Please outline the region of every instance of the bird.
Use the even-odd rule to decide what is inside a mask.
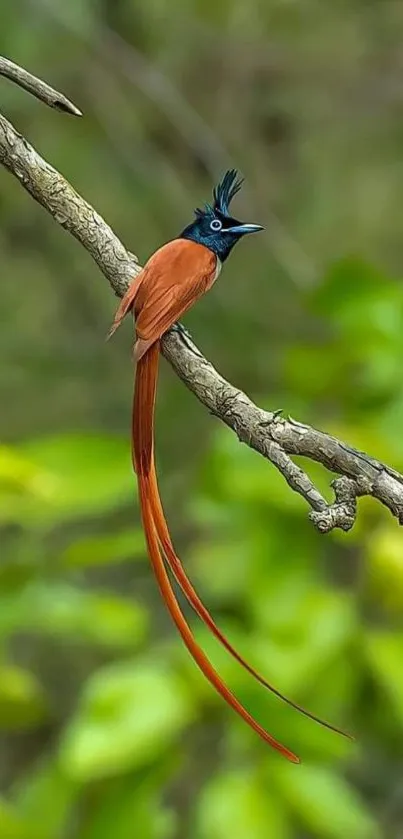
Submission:
[[[160,496],[154,457],[154,417],[161,338],[214,284],[234,247],[244,236],[264,230],[262,225],[242,222],[230,214],[230,204],[244,183],[235,168],[227,171],[213,191],[213,201],[194,211],[195,218],[179,235],[156,250],[130,284],[118,307],[108,337],[113,335],[129,312],[134,316],[135,340],[133,355],[136,367],[132,415],[132,461],[137,480],[140,509],[149,558],[161,595],[185,645],[204,676],[232,709],[270,746],[291,762],[300,763],[299,757],[270,734],[245,708],[221,678],[196,640],[177,598],[171,580],[172,575],[196,614],[225,648],[252,677],[287,704],[325,727],[347,737],[351,736],[341,729],[321,719],[282,694],[252,667],[233,646],[217,625],[195,590],[173,545]]]

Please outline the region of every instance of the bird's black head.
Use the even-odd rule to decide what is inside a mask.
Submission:
[[[206,204],[204,209],[195,209],[196,220],[186,227],[181,233],[180,238],[190,239],[209,248],[223,261],[227,258],[234,246],[241,237],[249,233],[257,232],[263,229],[260,225],[244,223],[229,215],[229,206],[234,196],[240,190],[243,180],[238,178],[237,170],[228,170],[218,185],[213,191],[213,205]]]

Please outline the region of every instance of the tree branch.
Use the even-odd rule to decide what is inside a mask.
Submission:
[[[238,438],[271,462],[281,473],[291,488],[302,496],[311,508],[310,518],[316,528],[323,533],[338,528],[348,531],[355,522],[357,497],[367,495],[379,500],[403,525],[403,475],[366,454],[327,434],[291,418],[283,419],[278,413],[261,410],[242,392],[225,380],[202,354],[182,326],[176,325],[162,339],[162,352],[182,380],[206,408],[236,433]],[[136,257],[127,250],[103,219],[54,168],[50,166],[14,128],[8,120],[0,114],[0,161],[20,183],[52,216],[60,225],[70,232],[91,255],[117,295],[122,296],[134,275],[141,270]],[[5,60],[0,59],[0,71],[53,107],[75,113],[80,113],[64,96]],[[291,458],[298,455],[320,463],[339,477],[333,481],[334,503],[328,504],[308,476]]]
[[[62,94],[58,92],[46,83],[31,74],[27,71],[6,58],[0,56],[0,74],[17,84],[52,108],[77,116],[82,116],[82,112],[69,100]]]

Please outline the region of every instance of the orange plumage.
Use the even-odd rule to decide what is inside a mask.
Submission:
[[[136,341],[133,355],[137,361],[132,420],[132,449],[133,465],[137,476],[141,513],[149,556],[161,594],[183,640],[193,658],[207,679],[228,704],[265,741],[290,761],[298,763],[300,758],[276,740],[249,714],[221,679],[196,641],[179,605],[167,572],[169,568],[195,612],[234,658],[260,683],[297,710],[328,728],[346,736],[339,728],[325,722],[284,696],[268,682],[238,653],[218,627],[194,589],[173,546],[160,498],[154,460],[154,414],[161,336],[213,285],[221,267],[221,262],[213,249],[189,238],[180,238],[167,243],[151,257],[144,268],[133,281],[118,308],[110,334],[114,332],[126,314],[132,310],[135,318]]]

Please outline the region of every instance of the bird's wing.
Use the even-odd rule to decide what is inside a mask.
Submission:
[[[170,242],[158,250],[150,259],[144,269],[142,281],[135,300],[136,331],[138,338],[150,345],[161,337],[213,284],[216,276],[217,258],[214,253],[204,246],[189,240],[179,239]]]
[[[133,279],[129,287],[124,296],[121,300],[115,315],[113,323],[106,338],[110,339],[122,323],[122,321],[129,311],[133,308],[135,299],[144,276],[144,269],[142,269]]]

